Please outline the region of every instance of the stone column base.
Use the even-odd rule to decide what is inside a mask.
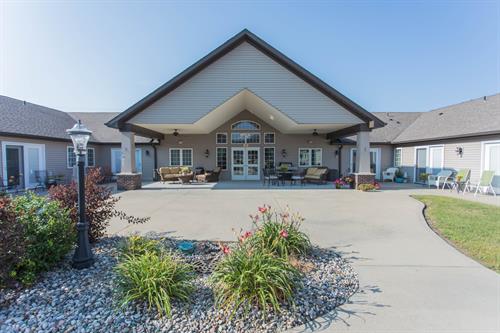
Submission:
[[[117,189],[120,190],[131,190],[140,189],[142,185],[142,174],[140,173],[131,173],[127,174],[123,173],[124,174],[118,174],[117,177]]]
[[[375,174],[371,173],[354,173],[354,181],[355,187],[353,188],[357,189],[359,185],[364,184],[374,184],[375,180]]]

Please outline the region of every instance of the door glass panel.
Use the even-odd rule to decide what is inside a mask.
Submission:
[[[142,173],[142,156],[141,149],[136,149],[135,156],[135,160],[136,172]]]
[[[233,164],[238,165],[243,165],[244,163],[244,158],[243,151],[241,150],[234,150],[233,153]]]
[[[235,166],[234,165],[233,170],[234,175],[239,176],[245,175],[244,174],[244,168],[240,166]]]
[[[9,186],[15,186],[22,185],[22,154],[22,147],[6,147],[6,154],[7,182]]]
[[[246,153],[248,153],[248,163],[249,165],[253,165],[258,164],[258,151],[252,150],[250,150]]]
[[[121,150],[112,150],[112,172],[113,174],[117,174],[121,172]]]
[[[498,175],[500,175],[500,144],[497,144],[493,145],[489,145],[488,149],[487,150],[487,157],[488,161],[486,166],[486,170],[493,170]]]
[[[374,151],[370,151],[370,172],[376,174],[377,174],[376,163],[377,157],[377,153]]]
[[[420,175],[424,173],[427,173],[427,153],[426,148],[418,148],[416,152],[416,181],[421,181],[420,179]]]
[[[434,148],[430,148],[430,159],[432,164],[430,165],[432,174],[437,174],[440,170],[441,172],[442,158],[442,147],[436,147]]]
[[[250,176],[254,176],[258,175],[258,167],[254,166],[249,166],[247,170],[248,170],[248,175]]]
[[[39,168],[40,163],[39,150],[38,148],[34,148],[30,147],[31,148],[27,148],[28,167],[29,177],[29,181],[30,185],[36,184],[37,182],[36,175],[36,171],[40,171]]]

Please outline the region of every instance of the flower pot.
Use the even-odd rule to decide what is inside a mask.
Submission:
[[[404,178],[400,177],[396,177],[395,180],[396,183],[404,183]]]

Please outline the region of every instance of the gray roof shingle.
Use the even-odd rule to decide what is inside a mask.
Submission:
[[[500,93],[495,95],[479,98],[453,105],[422,113],[418,118],[396,137],[391,141],[394,143],[400,143],[462,137],[474,136],[484,134],[489,134],[500,133]]]

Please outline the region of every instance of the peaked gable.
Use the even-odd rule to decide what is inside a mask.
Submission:
[[[163,85],[122,113],[106,124],[111,127],[121,127],[129,120],[160,99],[171,92],[201,71],[243,43],[247,42],[285,68],[299,77],[310,85],[360,119],[365,122],[373,121],[376,128],[385,125],[382,121],[322,81],[253,34],[245,29],[177,76]]]

